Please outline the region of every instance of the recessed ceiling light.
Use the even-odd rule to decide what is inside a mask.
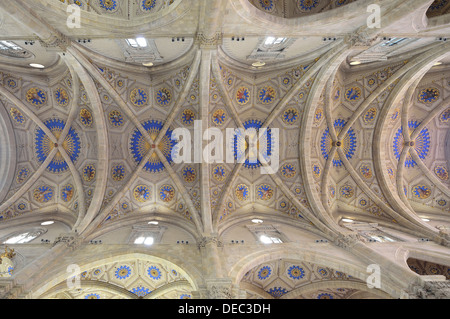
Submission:
[[[265,65],[265,62],[258,61],[253,63],[252,62],[252,66],[257,67],[261,67]]]
[[[158,221],[152,221],[148,222],[148,224],[157,225],[159,224]]]
[[[148,246],[153,244],[154,242],[154,241],[153,237],[147,237],[144,241],[144,245],[147,245]]]
[[[362,63],[359,61],[352,61],[351,60],[350,65],[359,65]]]
[[[252,219],[252,222],[256,224],[263,223],[263,220],[259,219]]]
[[[137,44],[141,47],[147,47],[147,40],[143,37],[137,37],[136,40]]]
[[[45,226],[48,225],[54,224],[54,221],[49,221],[41,223],[41,225]]]
[[[143,66],[150,67],[154,65],[152,62],[146,62],[142,64],[145,65]]]
[[[343,222],[347,222],[351,223],[354,221],[352,219],[344,218],[342,220]]]
[[[30,67],[42,69],[46,67],[45,66],[41,64],[33,63],[32,63],[28,65],[32,66]]]

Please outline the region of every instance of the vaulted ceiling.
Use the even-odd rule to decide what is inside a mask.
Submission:
[[[5,0],[0,4],[2,41],[16,44],[22,50],[0,49],[0,127],[2,158],[0,165],[0,223],[6,227],[51,219],[57,220],[90,241],[134,223],[156,220],[181,229],[195,241],[212,234],[220,235],[242,220],[256,217],[310,229],[331,241],[349,231],[341,222],[342,217],[373,223],[443,242],[436,226],[447,222],[450,209],[450,104],[449,45],[444,37],[450,31],[447,1],[382,1],[382,28],[366,27],[368,1],[243,1],[165,1]],[[45,296],[123,298],[134,289],[142,298],[161,287],[179,281],[173,290],[159,290],[158,297],[189,296],[189,282],[169,265],[135,259],[121,263],[107,263],[86,269],[85,288],[82,292],[65,292],[56,285]],[[279,168],[271,175],[261,171],[268,165],[257,161],[207,163],[194,160],[198,145],[189,143],[193,161],[179,163],[173,152],[180,146],[169,138],[176,128],[186,128],[195,140],[195,120],[205,128],[248,129],[256,133],[270,128],[259,142],[259,149],[269,158],[279,157]],[[255,266],[242,280],[254,297],[280,297],[289,291],[292,298],[359,296],[359,281],[342,282],[341,290],[330,291],[319,284],[313,289],[303,287],[298,277],[308,277],[308,284],[322,281],[319,265],[286,260]],[[248,144],[243,136],[228,136],[234,158],[248,155]],[[81,8],[80,28],[69,28],[67,7],[74,3]],[[89,285],[94,279],[116,285],[118,290]],[[149,270],[153,264],[165,281],[156,283]],[[134,47],[127,39],[146,38],[146,47]],[[130,278],[119,277],[120,269],[130,270]],[[29,68],[30,63],[42,64],[44,69]],[[270,269],[266,278],[260,274],[264,266]],[[294,278],[291,270],[302,269]],[[327,268],[329,276],[337,271]],[[201,150],[208,144],[203,140]]]

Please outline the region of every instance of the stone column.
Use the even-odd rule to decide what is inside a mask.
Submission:
[[[33,287],[48,280],[45,270],[51,267],[61,258],[68,253],[72,253],[81,243],[81,238],[75,233],[69,233],[65,234],[62,234],[55,239],[52,248],[24,268],[19,271],[14,278],[0,281],[0,298],[5,299],[19,299],[26,298]],[[52,282],[48,282],[49,286],[51,286]]]
[[[405,291],[401,297],[403,299],[450,299],[450,281],[444,281],[426,281],[421,284],[413,284]]]

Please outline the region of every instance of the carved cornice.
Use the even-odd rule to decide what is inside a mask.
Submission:
[[[366,31],[359,31],[354,33],[349,36],[347,42],[353,47],[354,47],[362,49],[366,49],[378,43],[380,40],[377,35],[373,36],[371,35]]]
[[[198,245],[198,247],[201,248],[205,248],[207,245],[212,244],[216,245],[218,247],[223,247],[223,243],[216,237],[203,237],[199,240]]]
[[[335,244],[339,247],[346,249],[350,249],[356,245],[357,244],[361,242],[360,237],[358,234],[351,234],[347,235],[339,235],[334,241]]]
[[[53,244],[53,247],[57,245],[58,244],[63,243],[69,248],[73,250],[79,246],[82,242],[81,238],[75,233],[67,233],[63,234],[60,234],[55,240]]]
[[[41,46],[50,51],[66,51],[67,49],[71,44],[71,40],[66,36],[62,34],[57,34],[59,35],[53,35],[50,39],[46,40],[39,39]]]
[[[411,285],[407,292],[408,299],[450,299],[450,281],[429,281],[431,282],[426,282],[422,285],[416,284]]]
[[[201,48],[215,48],[221,44],[222,42],[222,35],[220,32],[216,32],[214,36],[210,37],[202,33],[198,33],[196,39],[196,41]]]

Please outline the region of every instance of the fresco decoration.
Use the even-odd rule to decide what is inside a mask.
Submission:
[[[213,168],[212,173],[213,176],[216,181],[220,182],[224,181],[227,175],[225,167],[222,165],[217,165],[217,166]]]
[[[148,94],[141,88],[136,88],[132,90],[130,94],[130,100],[133,105],[138,107],[142,107],[143,105],[147,104],[148,100]]]
[[[112,179],[115,181],[122,181],[125,177],[126,171],[124,166],[122,165],[116,165],[112,167],[111,172]]]
[[[418,185],[414,187],[413,186],[412,192],[413,196],[418,199],[426,199],[430,197],[431,195],[431,189],[429,186],[423,185]]]
[[[287,273],[289,277],[295,280],[298,280],[304,278],[305,274],[305,273],[304,269],[299,266],[292,266],[288,268]]]
[[[194,122],[195,118],[195,114],[193,110],[189,109],[185,109],[182,113],[181,118],[181,120],[184,125],[192,125]]]
[[[431,144],[431,139],[429,131],[425,126],[414,141],[414,149],[417,153],[420,159],[424,160],[427,156],[430,150]],[[400,127],[394,137],[393,146],[394,155],[397,160],[399,160],[403,150],[404,144],[403,127]],[[417,164],[412,158],[411,154],[408,154],[405,161],[405,166],[409,168],[414,168]],[[409,131],[410,133],[416,129],[421,123],[411,120],[408,122]]]
[[[364,164],[360,166],[359,171],[362,176],[367,179],[369,179],[373,177],[373,173],[371,167],[368,165]]]
[[[195,168],[190,166],[188,166],[184,168],[182,172],[183,179],[187,182],[190,183],[194,182],[196,179],[197,174]]]
[[[58,88],[55,92],[55,97],[57,104],[64,107],[68,106],[69,102],[69,95],[66,90],[62,88]]]
[[[16,182],[17,184],[21,184],[25,181],[27,180],[27,179],[30,175],[30,170],[28,168],[24,167],[23,167],[19,169],[16,176]]]
[[[258,278],[258,279],[263,280],[267,279],[271,274],[272,272],[272,270],[270,266],[264,266],[259,270],[257,274]]]
[[[340,193],[341,197],[348,199],[349,198],[353,197],[353,196],[355,193],[354,189],[352,186],[348,185],[345,185],[340,188]]]
[[[274,288],[270,288],[269,291],[267,291],[270,295],[276,299],[280,298],[281,297],[287,293],[289,292],[284,288],[280,287],[272,287]]]
[[[373,107],[364,113],[363,117],[363,121],[365,124],[369,124],[373,122],[376,118],[378,110],[374,107]]]
[[[150,198],[150,189],[148,186],[144,185],[139,185],[134,188],[133,193],[135,200],[142,203],[148,201]]]
[[[127,278],[130,277],[131,273],[132,273],[132,269],[128,266],[127,265],[123,265],[123,266],[118,267],[115,272],[115,277],[118,279],[122,280]]]
[[[358,87],[354,87],[347,89],[347,90],[345,94],[345,99],[350,102],[358,101],[362,96],[362,92],[360,88]]]
[[[129,291],[139,297],[144,297],[151,293],[152,292],[149,288],[141,287],[143,286],[140,286],[133,288]]]
[[[324,112],[322,108],[317,108],[315,112],[313,123],[316,125],[320,123],[320,122],[324,117]]]
[[[441,165],[434,167],[434,172],[439,179],[443,181],[445,181],[449,180],[449,173],[447,167]]]
[[[164,185],[160,187],[159,196],[160,196],[160,200],[164,202],[169,202],[173,200],[175,196],[175,190],[173,186],[169,185]]]
[[[266,86],[266,87],[261,88],[258,93],[258,100],[263,104],[269,104],[273,102],[277,95],[277,94],[274,88],[270,86]]]
[[[35,134],[35,145],[36,156],[39,163],[43,163],[51,152],[56,146],[54,142],[47,136],[41,128],[38,128]],[[70,128],[61,146],[66,152],[74,164],[79,157],[81,150],[81,142],[77,132],[72,128]],[[68,165],[60,152],[58,151],[46,169],[53,173],[59,173],[64,172],[68,169]],[[58,140],[65,126],[65,121],[56,118],[47,120],[44,124]]]
[[[306,11],[306,12],[310,11],[316,7],[319,3],[319,1],[317,0],[297,0],[297,5],[300,10],[304,12]]]
[[[271,12],[273,11],[275,7],[274,0],[259,0],[259,4],[260,6],[264,11]]]
[[[227,114],[223,109],[217,109],[212,115],[212,121],[216,126],[220,126],[220,125],[224,124],[225,120],[226,120]]]
[[[156,280],[157,280],[161,279],[162,275],[161,271],[158,267],[154,266],[150,266],[147,270],[147,273],[151,279]]]
[[[139,164],[150,150],[152,146],[147,141],[142,134],[140,130],[135,129],[130,140],[130,148],[131,154],[135,162]],[[170,165],[173,161],[172,152],[175,152],[177,142],[172,139],[172,130],[168,129],[161,141],[157,147],[162,153]],[[156,140],[163,126],[162,122],[155,120],[148,120],[142,124],[144,128],[152,139]],[[153,153],[144,167],[145,170],[152,173],[157,173],[164,170],[164,165],[158,157],[156,152]]]
[[[259,199],[264,200],[270,200],[273,196],[274,192],[273,188],[269,185],[267,184],[262,184],[264,185],[260,185],[257,189],[257,195]]]
[[[10,114],[14,121],[19,124],[24,124],[26,121],[25,117],[23,115],[20,111],[15,108],[10,108]]]
[[[240,184],[236,186],[235,191],[236,198],[241,201],[245,201],[245,200],[249,199],[249,189],[247,185],[243,184]]]
[[[32,88],[28,90],[26,94],[26,98],[27,102],[35,106],[42,106],[46,104],[47,100],[47,93],[41,89],[37,88]]]
[[[350,160],[355,154],[357,143],[356,135],[353,129],[354,128],[350,128],[341,142],[341,147],[347,159]],[[331,150],[333,146],[333,142],[328,127],[323,134],[321,141],[321,148],[322,154],[325,160],[328,160],[329,155]],[[337,119],[334,123],[334,128],[338,137],[342,129],[345,127],[346,123],[343,119]],[[336,152],[334,158],[332,159],[334,167],[339,167],[343,166],[343,163],[339,156],[338,152]]]
[[[120,111],[114,110],[110,112],[108,116],[109,122],[113,127],[120,127],[124,125],[124,119]]]
[[[292,125],[296,123],[298,121],[299,117],[299,112],[294,108],[290,108],[286,110],[285,110],[282,116],[282,119],[285,124]]]
[[[89,182],[93,181],[95,177],[96,173],[96,170],[94,164],[88,164],[83,168],[82,173],[82,174],[84,181]]]
[[[50,186],[46,185],[42,185],[34,189],[33,193],[33,197],[37,202],[42,203],[46,203],[50,201],[53,198],[54,194],[54,189]]]
[[[69,184],[65,186],[64,186],[61,191],[61,197],[64,202],[70,202],[72,199],[74,195],[74,189],[73,185]]]
[[[319,165],[317,164],[313,164],[312,166],[313,176],[317,179],[319,179],[321,175],[322,170],[321,169]]]
[[[152,11],[155,7],[157,3],[157,0],[141,0],[141,8],[145,11]]]
[[[420,102],[426,104],[430,104],[436,102],[440,96],[440,91],[436,88],[427,88],[420,91],[418,98]]]
[[[117,0],[99,0],[100,6],[107,11],[115,11],[118,7],[118,5]]]
[[[236,96],[236,100],[238,104],[242,106],[248,103],[250,99],[250,92],[248,88],[244,87],[240,87],[237,91]]]
[[[296,174],[296,167],[292,164],[284,164],[281,168],[281,170],[280,171],[282,176],[289,179],[289,178],[293,178]]]
[[[93,118],[91,112],[88,110],[83,108],[83,109],[80,110],[80,120],[82,124],[86,127],[91,127],[93,122]]]
[[[244,165],[245,168],[252,169],[258,168],[262,165],[258,156],[262,156],[266,162],[269,162],[272,154],[273,143],[274,143],[272,136],[271,130],[269,127],[264,133],[260,134],[259,130],[262,126],[262,122],[257,120],[249,120],[243,123],[243,127],[248,135],[249,139],[257,139],[256,154],[254,154],[255,150],[249,148],[249,158],[245,160]],[[244,160],[246,150],[250,147],[247,143],[246,138],[241,130],[237,130],[233,139],[233,146],[234,158],[238,163]]]
[[[439,121],[442,123],[449,123],[450,121],[450,108],[448,108],[443,112],[441,113],[439,117]]]
[[[162,88],[156,92],[156,100],[157,104],[163,107],[167,106],[171,101],[172,99],[172,94],[170,90],[166,88]]]

